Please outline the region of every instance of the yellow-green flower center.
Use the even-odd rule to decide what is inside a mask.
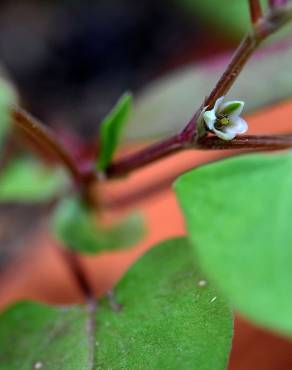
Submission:
[[[218,114],[217,119],[214,126],[215,126],[216,129],[220,129],[225,126],[229,125],[230,121],[230,120],[227,116],[223,115],[219,115]]]

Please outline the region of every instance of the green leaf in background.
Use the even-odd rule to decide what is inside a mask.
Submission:
[[[61,202],[57,208],[53,217],[52,228],[55,235],[66,247],[79,252],[87,254],[94,254],[106,250],[114,250],[132,246],[139,242],[144,234],[143,217],[136,213],[128,216],[119,224],[106,228],[99,225],[87,207],[83,205],[81,201],[75,198],[69,198]]]
[[[40,163],[33,159],[29,158],[21,158],[17,159],[14,159],[5,169],[0,175],[0,202],[43,202],[51,199],[64,191],[67,185],[67,181],[65,173],[60,169],[53,169],[45,167]]]
[[[188,173],[179,178],[175,184],[175,189],[183,211],[194,250],[205,273],[217,285],[238,311],[257,323],[292,336],[292,292],[291,288],[292,274],[292,153],[273,155],[250,155],[224,160]]]
[[[11,105],[17,101],[17,94],[15,90],[11,84],[7,81],[2,78],[0,78],[0,149],[2,145],[5,137],[9,128],[10,114],[10,109]]]
[[[186,67],[171,73],[149,85],[143,90],[135,101],[134,109],[123,135],[125,141],[149,139],[170,134],[182,129],[194,113],[201,105],[204,97],[208,95],[230,60],[231,55],[227,55],[190,67]],[[245,108],[244,113],[250,113],[263,107],[291,96],[292,92],[292,74],[286,72],[291,69],[292,51],[292,43],[290,38],[270,47],[254,56],[243,71],[228,95],[226,100],[240,100],[245,101]],[[228,3],[234,3],[228,0]]]
[[[79,369],[109,369],[116,370],[171,369],[221,370],[226,369],[232,336],[232,316],[226,302],[217,294],[209,283],[203,284],[202,276],[195,263],[186,239],[177,239],[166,242],[150,251],[133,266],[116,288],[115,298],[122,307],[117,313],[106,299],[99,303],[96,315],[96,335],[91,339],[86,328],[85,311],[78,307],[58,309],[35,304],[21,304],[12,308],[0,317],[0,370],[30,370],[40,364],[46,369],[74,370]],[[94,350],[94,356],[89,355]]]
[[[221,36],[224,35],[228,38],[234,40],[239,40],[246,31],[250,29],[250,18],[249,14],[248,1],[244,0],[228,1],[230,0],[206,0],[202,1],[192,0],[176,0],[177,4],[186,10],[192,12],[195,17],[207,23],[206,28],[208,25],[211,27],[212,31],[219,30]],[[266,5],[266,1],[261,2]]]
[[[115,106],[111,112],[109,113],[101,124],[100,129],[100,146],[101,144],[100,155],[97,164],[99,170],[105,170],[107,166],[111,163],[113,156],[119,143],[120,138],[124,127],[126,123],[132,103],[132,95],[126,92],[120,99]]]
[[[176,0],[176,3],[181,7],[188,12],[188,15],[193,14],[194,18],[204,24],[205,29],[208,28],[209,34],[212,35],[215,33],[215,40],[218,40],[218,33],[220,38],[224,37],[227,39],[234,41],[239,41],[242,37],[251,27],[248,2],[247,0],[238,0],[234,1],[226,0],[206,0],[202,1],[192,0]],[[266,12],[268,9],[268,0],[265,0],[260,2]]]
[[[231,39],[239,40],[242,35],[250,28],[250,22],[248,8],[248,2],[244,0],[228,1],[230,0],[206,0],[202,1],[192,0],[176,0],[177,3],[186,10],[190,12],[199,19],[205,21],[208,25],[212,27],[212,31],[220,30],[221,35],[225,34],[225,36]]]

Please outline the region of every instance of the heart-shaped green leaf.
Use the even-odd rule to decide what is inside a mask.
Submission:
[[[87,367],[89,352],[88,339],[86,333],[85,324],[87,317],[87,311],[82,307],[75,306],[67,307],[51,307],[43,305],[31,303],[21,303],[16,305],[0,316],[0,370],[32,370],[36,369],[61,370],[94,369]]]
[[[117,147],[124,127],[127,120],[132,103],[132,95],[126,92],[120,99],[112,110],[105,118],[101,124],[100,129],[100,153],[97,162],[97,166],[99,170],[104,171],[111,162]]]
[[[191,256],[191,251],[189,245],[185,239],[177,239],[166,242],[150,251],[139,261],[133,266],[118,286],[116,292],[116,301],[122,305],[122,310],[118,313],[111,311],[107,302],[103,301],[99,306],[97,339],[99,344],[99,357],[102,364],[106,367],[115,369],[119,368],[132,369],[177,369],[181,368],[206,370],[215,369],[225,369],[232,333],[232,321],[228,306],[210,285],[203,286],[202,274]]]
[[[292,153],[272,155],[252,155],[233,158],[200,168],[184,175],[176,182],[175,189],[186,219],[189,234],[196,254],[205,273],[221,290],[238,311],[257,323],[284,333],[292,334],[292,293],[290,284],[292,280],[292,229],[291,225],[292,213]]]
[[[64,172],[60,169],[53,169],[47,168],[38,162],[30,158],[24,158],[20,159],[16,159],[11,162],[0,175],[0,202],[42,202],[47,201],[63,191],[67,185],[67,181]]]
[[[139,214],[134,213],[125,218],[122,222],[116,225],[106,228],[100,225],[86,206],[78,198],[70,198],[62,201],[57,208],[53,218],[52,229],[57,238],[68,248],[86,254],[94,254],[106,250],[114,250],[132,246],[139,242],[144,233],[143,219]]]
[[[232,334],[232,318],[227,304],[216,293],[209,283],[203,284],[202,276],[195,264],[188,244],[185,239],[178,239],[164,243],[150,251],[135,264],[118,285],[116,289],[116,299],[122,306],[119,311],[113,309],[106,299],[99,303],[95,314],[92,310],[87,310],[87,320],[85,310],[79,307],[57,308],[28,303],[17,305],[9,310],[0,317],[0,369],[6,370],[56,369],[68,370],[85,369],[127,369],[131,370],[156,369],[176,369],[221,370],[226,369]]]

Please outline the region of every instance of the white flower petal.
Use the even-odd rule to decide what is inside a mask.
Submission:
[[[216,112],[219,111],[223,102],[225,97],[223,96],[219,98],[218,98],[215,103],[214,106],[213,110]]]
[[[216,121],[217,118],[216,117],[214,109],[213,110],[207,111],[204,113],[203,114],[203,118],[207,126],[210,130],[212,130],[214,129],[214,125]]]
[[[243,110],[245,103],[242,101],[229,101],[231,102],[226,102],[221,105],[219,110],[218,112],[220,113],[226,111],[227,111],[226,115],[231,118],[240,116]],[[228,108],[230,107],[231,109],[234,104],[235,106],[236,104],[237,108],[228,113]]]
[[[230,125],[226,128],[228,128],[228,131],[233,132],[237,134],[241,134],[245,133],[248,129],[248,125],[246,121],[240,117],[235,117],[230,118]]]
[[[215,129],[214,128],[214,132],[216,135],[217,136],[223,140],[229,141],[233,139],[234,137],[235,139],[236,133],[228,131],[222,131]]]

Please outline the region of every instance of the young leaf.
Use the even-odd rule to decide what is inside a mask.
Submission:
[[[45,369],[73,370],[78,369],[176,369],[222,370],[226,368],[232,335],[232,319],[228,305],[217,294],[209,283],[204,286],[201,273],[191,259],[189,246],[185,239],[177,239],[166,242],[150,251],[135,264],[118,285],[116,289],[116,301],[122,305],[120,311],[114,310],[106,299],[99,303],[96,312],[88,310],[86,321],[85,312],[81,307],[57,308],[28,303],[15,306],[0,317],[0,362],[3,370],[13,370],[17,369],[28,370],[41,366]],[[95,325],[90,319],[96,315]]]
[[[126,92],[120,99],[115,106],[111,112],[109,113],[101,124],[100,129],[100,142],[101,148],[100,155],[97,162],[98,169],[102,171],[105,170],[112,160],[113,156],[118,145],[123,128],[124,127],[130,111],[132,103],[132,95]]]
[[[176,182],[175,189],[183,211],[194,250],[206,274],[221,290],[238,311],[257,323],[292,336],[292,293],[291,289],[292,273],[291,263],[292,259],[292,230],[291,226],[292,208],[292,153],[272,155],[251,155],[225,160],[201,168],[184,175]]]
[[[0,202],[42,202],[47,201],[64,191],[67,184],[66,178],[64,172],[59,169],[50,169],[45,167],[35,160],[28,158],[24,158],[20,159],[16,159],[11,162],[0,175]]]
[[[113,226],[109,228],[105,228],[98,224],[89,210],[79,199],[73,198],[69,198],[61,202],[57,208],[53,217],[52,228],[55,235],[66,247],[79,252],[87,254],[94,254],[106,250],[114,250],[135,245],[142,237],[144,233],[143,220],[139,214],[133,214],[124,219],[121,223]]]

